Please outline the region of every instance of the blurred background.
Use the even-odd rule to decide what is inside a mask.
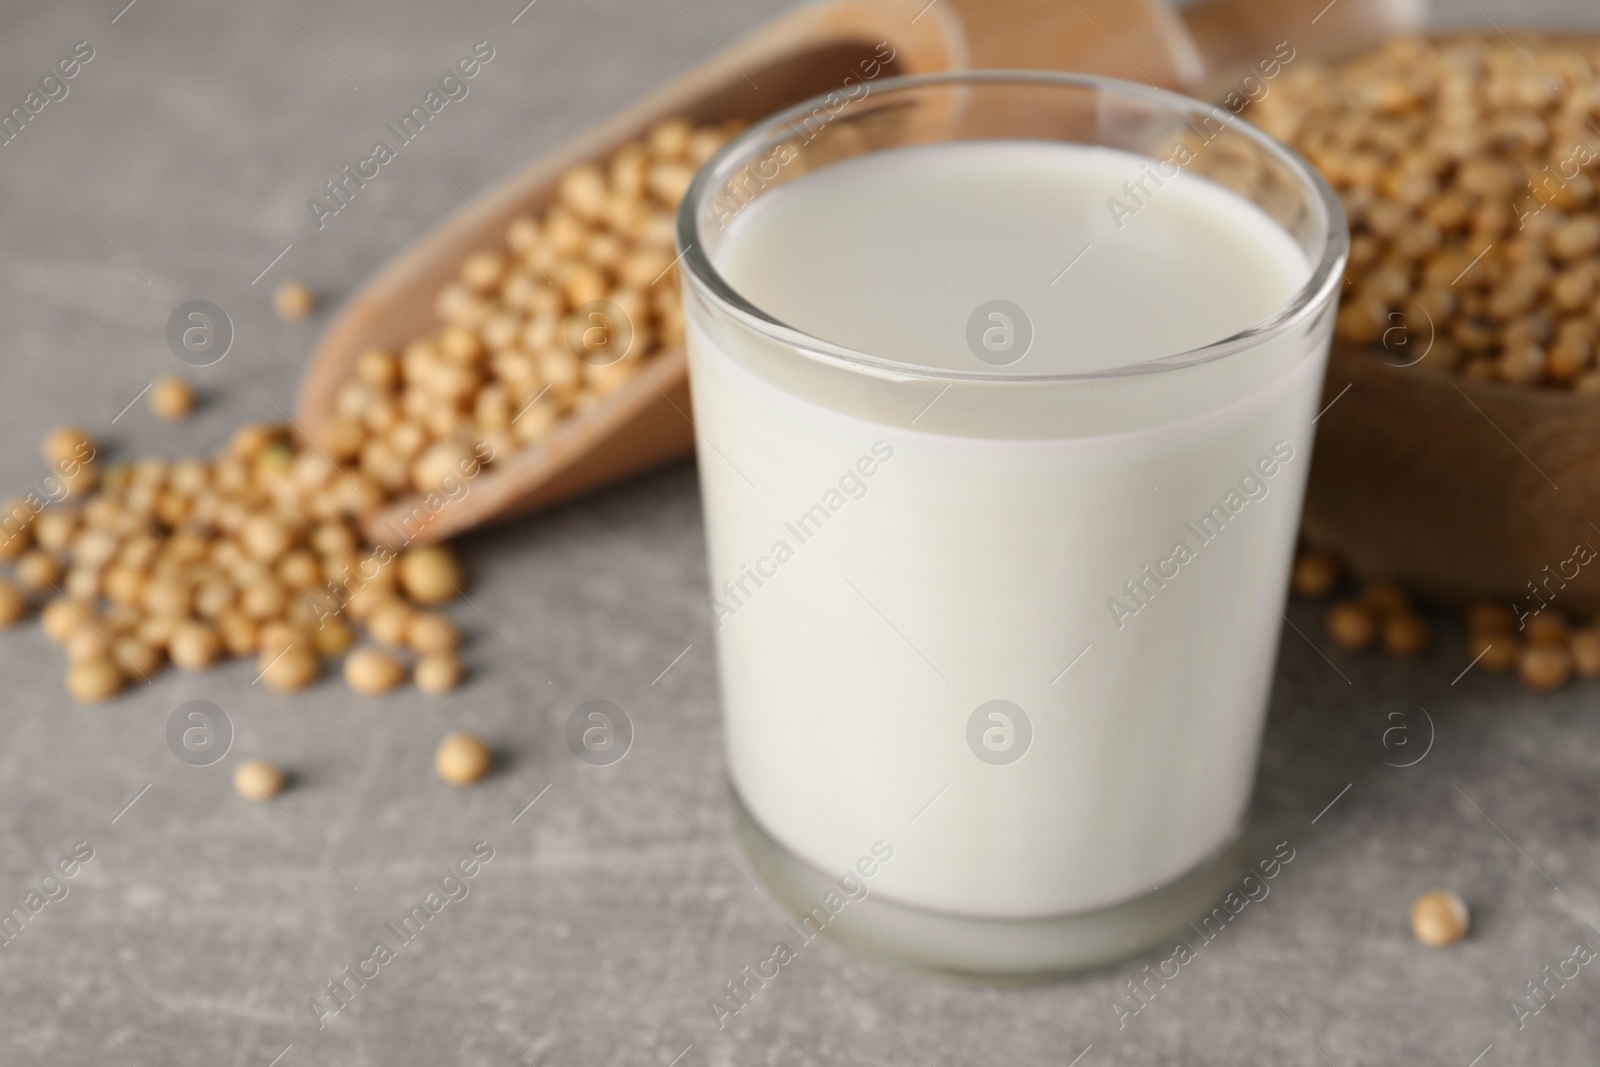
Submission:
[[[468,598],[447,608],[464,633],[465,684],[441,698],[405,691],[367,702],[331,679],[291,698],[263,691],[248,660],[194,675],[168,672],[104,705],[78,706],[63,693],[61,655],[32,624],[0,635],[0,915],[15,909],[70,857],[78,862],[65,888],[0,943],[0,1059],[9,1064],[586,1064],[1031,1063],[1581,1063],[1600,1036],[1600,977],[1583,967],[1531,1018],[1512,1006],[1584,944],[1600,947],[1600,734],[1592,684],[1534,697],[1508,677],[1469,673],[1459,620],[1434,619],[1443,637],[1415,662],[1343,654],[1321,641],[1320,607],[1296,602],[1282,647],[1257,802],[1263,824],[1297,856],[1261,901],[1131,1019],[1112,1008],[1143,975],[1143,959],[1079,980],[1012,989],[904,977],[820,942],[721,1028],[708,1002],[781,936],[785,912],[755,883],[735,837],[724,775],[696,478],[686,462],[610,491],[458,542]],[[7,110],[84,40],[94,56],[0,153],[0,496],[26,492],[44,475],[38,442],[63,422],[89,430],[112,458],[209,454],[239,426],[289,412],[308,352],[339,303],[376,269],[476,193],[795,5],[694,0],[436,4],[268,0],[225,8],[185,0],[116,0],[0,9],[0,102]],[[320,231],[305,204],[480,41],[494,54],[469,88]],[[313,1006],[466,856],[481,861],[461,894],[333,1015]],[[1583,0],[1435,0],[1435,25],[1600,28],[1600,11]],[[223,307],[236,335],[226,359],[196,371],[178,364],[166,343],[167,316],[193,298]],[[576,759],[564,737],[572,709],[592,698],[615,701],[632,721],[633,747],[608,767]],[[175,759],[166,737],[172,710],[192,699],[224,708],[233,734],[228,757],[199,768]],[[1406,929],[1411,900],[1440,886],[1462,893],[1474,910],[1473,936],[1448,953],[1422,949]],[[452,790],[431,769],[436,744],[457,729],[483,736],[496,754],[495,772],[473,790]],[[181,372],[202,401],[185,423],[160,423],[139,398],[153,378]],[[269,758],[291,775],[275,805],[244,804],[229,779],[242,758]],[[302,322],[274,315],[273,290],[289,279],[307,283],[320,305]]]

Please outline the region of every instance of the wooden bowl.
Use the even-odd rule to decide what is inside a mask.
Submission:
[[[1587,567],[1600,543],[1600,396],[1466,379],[1452,372],[1406,366],[1392,353],[1336,344],[1331,356],[1308,487],[1303,526],[1308,541],[1339,554],[1358,575],[1393,579],[1429,597],[1451,603],[1477,599],[1514,600],[1536,609],[1540,598],[1561,608],[1589,612],[1600,609],[1600,565]]]
[[[321,425],[334,415],[337,388],[353,377],[356,360],[367,347],[397,348],[439,327],[434,299],[473,251],[506,248],[505,229],[517,215],[540,213],[553,202],[560,174],[584,161],[602,160],[664,118],[679,117],[697,123],[756,118],[839,85],[885,42],[892,51],[879,76],[948,69],[964,60],[964,45],[948,19],[916,19],[916,0],[840,0],[807,8],[765,28],[569,144],[556,148],[488,192],[473,195],[452,217],[390,261],[350,299],[321,338],[301,382],[295,428],[315,442]],[[692,453],[694,442],[684,350],[675,344],[650,357],[634,377],[580,416],[563,419],[555,434],[540,445],[500,457],[473,482],[469,493],[438,511],[422,510],[420,493],[397,497],[362,521],[366,538],[392,547],[443,540],[469,528],[535,510],[608,485]]]
[[[1431,323],[1388,351],[1335,343],[1331,354],[1307,490],[1303,529],[1308,542],[1336,553],[1361,577],[1393,579],[1431,599],[1456,604],[1477,600],[1513,601],[1532,611],[1543,601],[1558,609],[1588,614],[1600,608],[1600,397],[1555,389],[1470,380],[1452,371],[1432,369],[1424,356],[1434,328]],[[1522,34],[1556,40],[1574,37],[1525,29]]]

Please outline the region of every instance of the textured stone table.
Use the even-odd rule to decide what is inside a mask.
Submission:
[[[1446,621],[1434,651],[1413,665],[1319,651],[1286,630],[1257,801],[1265,833],[1295,849],[1293,862],[1136,1015],[1111,1008],[1146,960],[1081,980],[1008,989],[950,984],[891,973],[819,940],[719,1031],[707,1002],[782,935],[783,911],[749,882],[724,784],[695,475],[686,464],[563,510],[465,540],[473,601],[452,610],[469,633],[470,684],[447,697],[355,700],[333,681],[291,700],[262,693],[245,663],[202,675],[164,674],[106,707],[78,708],[62,694],[60,658],[33,625],[0,637],[0,908],[8,913],[78,849],[74,878],[0,949],[0,1061],[8,1065],[605,1064],[1071,1064],[1541,1064],[1591,1062],[1600,1032],[1600,970],[1588,966],[1520,1029],[1511,1001],[1582,942],[1600,947],[1600,732],[1593,684],[1541,699],[1465,666],[1460,632]],[[237,424],[288,409],[303,357],[325,317],[288,326],[269,312],[273,284],[303,277],[334,300],[448,211],[537,151],[582,129],[787,5],[683,0],[470,3],[142,0],[101,0],[0,9],[0,103],[8,109],[81,40],[95,56],[0,154],[0,487],[16,492],[42,477],[37,441],[53,423],[78,421],[125,455],[209,451]],[[480,39],[495,49],[466,99],[453,103],[319,233],[305,203]],[[178,428],[156,423],[135,397],[155,376],[179,370],[162,337],[169,311],[192,297],[222,304],[238,329],[232,353],[195,376],[206,393],[202,412]],[[572,708],[600,696],[626,707],[638,734],[625,760],[601,769],[576,761],[562,738]],[[230,759],[203,769],[179,763],[164,741],[169,713],[190,698],[224,706],[237,730]],[[1455,887],[1474,905],[1474,936],[1452,952],[1422,950],[1405,927],[1411,898],[1433,886]],[[501,750],[501,769],[478,789],[451,791],[431,774],[432,747],[451,728],[477,730]],[[1587,0],[1458,0],[1444,20],[1600,24]],[[494,855],[409,942],[388,933],[481,840]],[[236,800],[227,773],[242,755],[268,756],[294,771],[294,785],[270,808]],[[310,1002],[384,938],[396,951],[340,1013],[319,1019]],[[1317,610],[1297,604],[1293,624],[1316,636]]]

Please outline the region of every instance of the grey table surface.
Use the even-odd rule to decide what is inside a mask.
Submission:
[[[1525,1064],[1591,1062],[1600,1032],[1600,970],[1585,968],[1521,1026],[1512,1002],[1583,943],[1600,947],[1600,732],[1593,684],[1534,699],[1507,678],[1467,673],[1461,632],[1447,619],[1432,652],[1413,664],[1319,650],[1286,630],[1256,800],[1263,827],[1297,856],[1270,888],[1136,1015],[1120,1021],[1111,1006],[1147,959],[1077,980],[1008,989],[908,977],[819,942],[720,1030],[707,1002],[779,937],[785,912],[748,882],[725,785],[695,472],[687,463],[569,507],[464,540],[472,603],[451,609],[470,635],[470,683],[444,698],[354,699],[334,680],[290,700],[263,693],[245,663],[197,676],[166,673],[106,707],[77,707],[62,692],[63,663],[34,625],[0,636],[0,911],[10,912],[76,847],[93,851],[75,878],[0,950],[0,1064],[598,1064],[1019,1063]],[[284,325],[269,310],[273,284],[303,277],[334,303],[400,248],[473,193],[789,6],[785,1],[623,0],[471,3],[141,0],[12,3],[0,10],[0,100],[9,109],[75,42],[90,41],[95,58],[0,156],[1,487],[17,492],[43,476],[37,442],[54,423],[77,421],[125,455],[209,452],[239,423],[289,408],[304,356],[326,316]],[[305,202],[480,39],[495,53],[470,90],[319,233]],[[192,421],[168,427],[131,400],[156,376],[181,370],[163,342],[168,312],[196,296],[225,306],[238,329],[233,352],[196,374],[206,402]],[[469,887],[331,1018],[308,1005],[480,840],[494,850]],[[573,707],[598,696],[628,708],[638,734],[625,760],[604,769],[578,762],[562,740]],[[224,706],[237,730],[230,758],[204,769],[180,764],[164,742],[169,713],[195,697]],[[1437,885],[1457,888],[1475,910],[1472,938],[1450,952],[1421,949],[1406,929],[1412,897]],[[1590,0],[1458,0],[1439,21],[1600,26]],[[477,789],[452,791],[431,774],[432,748],[449,729],[474,729],[500,750],[500,769]],[[275,808],[239,802],[227,776],[244,755],[271,757],[295,775]],[[1318,636],[1317,608],[1297,604],[1290,621]]]

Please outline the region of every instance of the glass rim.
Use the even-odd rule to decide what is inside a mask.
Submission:
[[[724,312],[747,327],[823,363],[880,378],[1008,384],[1051,383],[1124,378],[1193,366],[1256,347],[1289,331],[1318,306],[1342,278],[1350,239],[1343,208],[1335,191],[1301,154],[1228,110],[1171,91],[1097,75],[1037,70],[969,70],[892,77],[874,83],[872,96],[940,86],[1006,84],[1091,90],[1156,105],[1181,116],[1219,118],[1285,166],[1312,193],[1324,216],[1323,233],[1311,236],[1288,224],[1315,252],[1318,260],[1304,285],[1272,313],[1230,336],[1193,349],[1115,367],[1067,373],[1029,374],[930,367],[896,360],[827,341],[778,320],[740,294],[715,267],[705,249],[698,216],[708,193],[722,189],[731,171],[744,162],[751,146],[765,141],[774,129],[787,127],[824,106],[832,91],[817,95],[763,118],[727,142],[696,172],[676,212],[675,236],[680,258],[692,283]]]

